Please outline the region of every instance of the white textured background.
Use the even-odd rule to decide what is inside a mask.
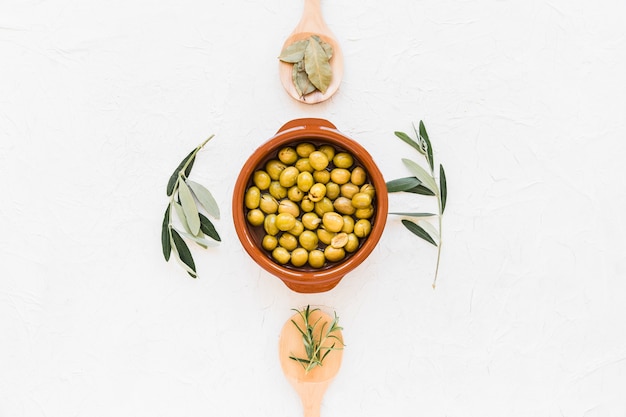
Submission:
[[[626,416],[626,196],[622,166],[626,153],[626,4],[621,0],[470,1],[434,0],[322,0],[324,17],[344,48],[346,71],[340,90],[330,101],[310,107],[296,102],[284,92],[277,76],[277,53],[301,15],[303,1],[181,0],[0,0],[0,416],[301,416],[299,400],[282,375],[277,356],[278,334],[294,307],[315,303],[340,315],[347,344],[342,369],[324,399],[322,416],[554,416],[579,417]],[[252,262],[236,239],[230,213],[231,193],[238,170],[252,151],[291,118],[324,117],[372,152],[388,181],[408,174],[399,159],[416,155],[392,134],[424,119],[435,149],[435,160],[446,167],[450,195],[444,221],[444,244],[438,289],[430,289],[437,251],[409,233],[392,217],[378,246],[369,259],[328,294],[297,295]],[[217,136],[199,155],[191,177],[214,192],[224,215],[216,225],[224,240],[219,249],[193,251],[201,278],[189,279],[175,262],[165,263],[161,255],[160,236],[167,178],[182,158],[212,132]],[[424,197],[409,199],[391,197],[391,210],[430,209],[432,201]]]

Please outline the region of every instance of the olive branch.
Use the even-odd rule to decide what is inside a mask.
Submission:
[[[442,239],[442,219],[446,204],[447,196],[447,183],[443,165],[439,164],[439,186],[435,180],[433,149],[423,122],[419,121],[419,132],[413,124],[416,140],[414,140],[404,132],[395,131],[394,134],[425,157],[430,173],[412,160],[404,158],[401,160],[414,176],[401,178],[387,182],[387,192],[406,192],[436,197],[438,202],[438,214],[432,213],[389,212],[392,214],[419,219],[415,222],[404,218],[402,223],[410,232],[432,244],[438,248],[436,267],[432,287],[435,288],[437,279],[441,255]],[[435,216],[438,220],[438,229],[426,219]]]
[[[215,246],[222,240],[209,218],[198,210],[196,202],[211,216],[218,220],[220,216],[219,207],[209,190],[202,185],[188,178],[195,161],[196,155],[215,135],[212,135],[188,154],[181,162],[169,179],[166,190],[169,201],[163,220],[161,237],[164,260],[169,261],[172,251],[181,265],[191,277],[197,278],[196,266],[188,246],[183,237],[206,249],[210,246]],[[176,213],[178,220],[184,231],[173,226],[172,210]]]

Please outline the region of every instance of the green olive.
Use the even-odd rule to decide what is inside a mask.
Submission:
[[[373,185],[371,184],[365,184],[361,187],[360,192],[363,193],[368,194],[373,199],[375,195],[375,189]]]
[[[263,224],[265,219],[265,214],[259,209],[253,209],[248,212],[247,217],[247,221],[253,226],[259,226]]]
[[[326,154],[320,151],[313,151],[308,155],[309,161],[312,167],[317,171],[325,170],[329,163],[328,156],[327,158]]]
[[[279,230],[276,225],[276,217],[278,217],[274,214],[270,214],[265,217],[264,224],[264,228],[265,232],[269,235],[276,236],[279,232]]]
[[[279,264],[283,264],[283,265],[289,262],[290,258],[290,254],[288,250],[283,247],[279,246],[272,251],[272,256]]]
[[[371,206],[372,200],[369,194],[359,192],[359,193],[355,194],[352,199],[352,205],[357,209],[362,209]]]
[[[298,157],[298,156],[295,150],[291,147],[284,147],[279,151],[278,156],[279,160],[285,164],[288,165],[292,165],[297,161]]]
[[[303,212],[310,212],[314,211],[315,203],[310,200],[308,196],[305,196],[301,202],[300,201],[300,206]]]
[[[332,161],[336,153],[336,152],[333,146],[329,145],[321,145],[318,150],[324,153],[330,162],[331,161]]]
[[[330,232],[322,228],[318,228],[316,231],[319,241],[327,245],[331,243],[332,239],[335,235],[335,233]]]
[[[304,192],[301,190],[296,186],[292,186],[292,187],[288,189],[287,196],[291,201],[296,202],[300,202],[304,197]]]
[[[257,170],[253,175],[253,181],[256,186],[261,190],[265,190],[269,187],[271,180],[270,176],[265,171],[261,170]]]
[[[333,210],[333,205],[331,201],[328,197],[324,197],[323,199],[315,203],[315,212],[318,216],[322,217],[325,213],[334,211]]]
[[[272,180],[278,180],[281,172],[286,168],[286,165],[276,159],[273,159],[267,162],[265,167],[266,171]]]
[[[325,258],[324,253],[320,250],[315,249],[309,252],[308,262],[310,266],[314,268],[318,268],[318,269],[323,267],[325,263]]]
[[[299,144],[296,147],[296,151],[299,156],[303,158],[305,158],[309,156],[314,150],[315,152],[315,147],[312,143],[304,142]]]
[[[324,255],[327,260],[331,262],[336,262],[342,260],[345,256],[345,250],[342,248],[336,248],[330,245],[326,247],[324,251]]]
[[[317,229],[317,228],[321,222],[321,220],[317,214],[312,212],[308,212],[310,213],[305,213],[302,217],[302,222],[304,227],[309,230],[313,230]]]
[[[338,153],[334,156],[333,161],[334,165],[339,168],[349,168],[353,163],[353,157],[349,154],[345,152],[341,152],[339,153]]]
[[[278,240],[275,236],[271,235],[265,235],[262,241],[262,247],[266,250],[270,251],[274,250],[277,246],[278,244]]]
[[[352,205],[352,201],[349,199],[345,197],[338,197],[333,203],[333,205],[336,211],[342,214],[350,215],[354,214],[355,210],[356,210],[354,206]]]
[[[315,232],[308,230],[304,230],[298,239],[300,246],[305,249],[309,251],[316,249],[318,244],[318,237]]]
[[[324,184],[328,183],[330,180],[330,172],[325,170],[321,170],[319,171],[314,171],[313,173],[313,177],[315,181],[316,182]]]
[[[334,248],[343,248],[348,242],[348,234],[344,232],[340,233],[339,233],[333,237],[333,238],[330,245]]]
[[[359,238],[353,233],[349,233],[348,236],[348,241],[344,247],[344,248],[347,252],[351,253],[357,250],[359,246]]]
[[[295,167],[301,172],[308,172],[312,173],[314,170],[310,163],[308,158],[301,158],[296,162]]]
[[[275,198],[269,194],[265,193],[261,196],[259,207],[264,213],[269,214],[276,213],[278,208],[278,204]]]
[[[343,216],[343,218],[344,224],[341,230],[341,232],[349,233],[353,233],[355,221],[352,216],[346,215]]]
[[[330,173],[331,182],[332,181],[340,185],[348,183],[350,181],[351,173],[347,169],[343,168],[334,168]]]
[[[294,217],[298,217],[300,213],[299,205],[292,201],[287,199],[284,199],[280,201],[278,208],[278,213],[289,213],[293,215]]]
[[[304,172],[300,172],[297,178],[297,186],[300,190],[304,192],[308,192],[314,183],[313,175],[309,172],[305,171]]]
[[[296,184],[297,178],[300,173],[297,168],[293,166],[289,166],[281,172],[279,179],[280,185],[286,188],[288,188]]]
[[[371,223],[366,219],[359,219],[355,224],[354,229],[354,233],[357,237],[362,238],[368,236],[371,231]]]
[[[309,195],[308,196],[311,201],[316,202],[320,201],[324,197],[326,192],[326,188],[324,184],[319,183],[315,183],[311,188],[309,191]]]
[[[289,251],[291,251],[297,248],[298,244],[298,239],[293,235],[289,233],[283,233],[278,240],[279,245]]]
[[[280,185],[279,181],[272,181],[270,184],[269,189],[269,193],[275,198],[279,200],[285,198],[287,195],[287,189],[281,185]]]
[[[295,226],[291,229],[288,232],[297,237],[299,237],[304,230],[304,227],[302,222],[298,220],[296,220]]]
[[[339,185],[333,182],[329,182],[325,184],[326,186],[326,195],[329,199],[334,200],[340,195],[340,189]]]
[[[304,266],[307,262],[308,260],[309,254],[307,250],[303,248],[296,248],[291,254],[291,261],[292,265],[296,267],[300,267]]]
[[[360,186],[364,184],[367,178],[367,175],[365,171],[362,167],[361,167],[356,166],[352,171],[351,176],[351,182],[358,186]]]
[[[371,205],[365,208],[357,209],[354,214],[354,216],[358,219],[368,219],[372,217],[374,212],[374,209]]]
[[[288,213],[279,213],[276,217],[275,223],[277,228],[282,231],[288,231],[294,227],[296,222],[296,218],[292,214]]]
[[[248,209],[254,209],[258,208],[260,203],[261,195],[259,188],[255,186],[251,186],[246,192],[244,199],[245,205]]]
[[[354,184],[349,182],[340,186],[341,194],[342,196],[347,198],[351,200],[353,196],[360,191],[359,187]]]
[[[335,212],[325,212],[322,218],[322,223],[325,229],[330,232],[339,232],[343,228],[344,222],[343,217],[339,214]]]

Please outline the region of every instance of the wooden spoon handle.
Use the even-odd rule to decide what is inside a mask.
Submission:
[[[324,22],[321,10],[321,0],[305,0],[303,13],[301,19],[294,32],[309,32],[326,34],[330,32],[325,22]]]

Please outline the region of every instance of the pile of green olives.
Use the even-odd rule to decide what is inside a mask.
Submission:
[[[356,163],[351,153],[338,150],[327,144],[316,146],[308,141],[296,145],[283,147],[262,167],[253,173],[251,185],[247,188],[244,199],[248,224],[263,229],[262,246],[278,264],[300,267],[307,265],[318,270],[331,262],[339,262],[359,248],[363,240],[370,234],[372,227],[370,219],[374,216],[375,189],[368,179],[366,171]]]

